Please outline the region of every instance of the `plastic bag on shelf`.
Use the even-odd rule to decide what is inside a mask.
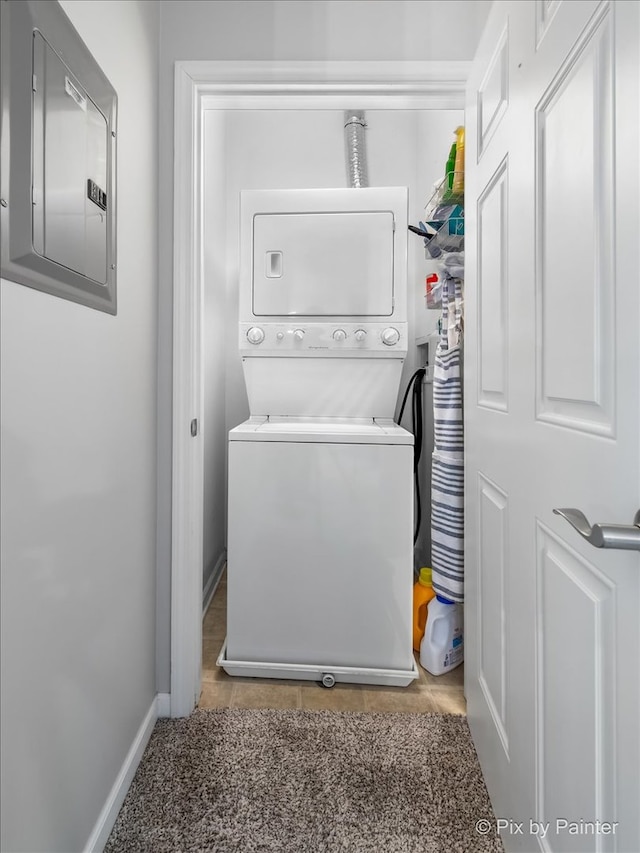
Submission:
[[[442,254],[450,252],[460,252],[464,246],[464,202],[463,195],[453,193],[449,185],[449,180],[446,178],[435,185],[434,191],[425,208],[425,223],[421,223],[429,233],[425,238],[425,244],[426,256],[430,258],[439,258]]]

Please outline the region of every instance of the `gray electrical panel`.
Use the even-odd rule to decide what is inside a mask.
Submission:
[[[0,5],[2,36],[2,104],[0,196],[3,277],[109,313],[116,314],[116,233],[115,202],[116,94],[57,2],[50,0],[4,0]]]

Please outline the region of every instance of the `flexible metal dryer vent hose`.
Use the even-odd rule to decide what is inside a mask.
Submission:
[[[344,113],[347,166],[348,178],[351,187],[356,188],[368,187],[368,181],[366,155],[365,134],[366,123],[364,111],[351,110]]]

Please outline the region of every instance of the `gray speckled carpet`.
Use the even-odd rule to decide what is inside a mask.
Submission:
[[[184,853],[188,851],[318,853],[496,853],[504,849],[494,830],[483,836],[474,829],[479,819],[495,822],[465,717],[452,715],[222,709],[196,711],[187,719],[158,721],[107,844],[104,853]]]

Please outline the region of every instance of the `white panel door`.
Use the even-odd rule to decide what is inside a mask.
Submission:
[[[639,109],[640,3],[587,0],[515,0],[494,3],[470,77],[467,100],[467,246],[465,370],[466,468],[466,687],[469,721],[507,851],[640,852],[640,553],[628,550],[596,549],[552,510],[575,506],[593,523],[631,524],[640,503],[640,436]]]

